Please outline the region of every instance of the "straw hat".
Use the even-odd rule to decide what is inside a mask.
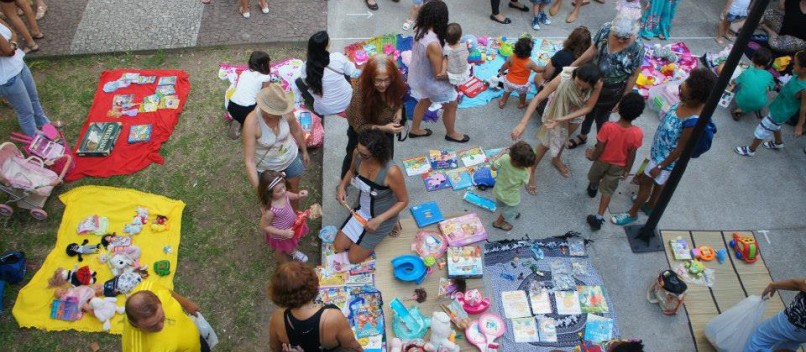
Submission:
[[[268,114],[277,116],[289,113],[294,109],[294,105],[293,98],[283,90],[279,84],[271,84],[267,87],[262,89],[257,95],[256,102],[258,108]]]

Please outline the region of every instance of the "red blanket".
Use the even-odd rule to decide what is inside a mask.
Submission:
[[[83,138],[90,123],[97,122],[122,122],[123,128],[111,154],[106,157],[77,157],[75,169],[66,177],[68,181],[74,181],[85,176],[106,177],[135,173],[153,163],[164,164],[164,159],[159,153],[162,144],[168,140],[178,121],[178,117],[182,110],[191,87],[187,74],[183,71],[175,70],[142,70],[120,69],[118,70],[104,71],[101,75],[92,106],[75,147],[76,149]],[[124,74],[129,72],[147,76],[156,76],[159,82],[159,77],[176,76],[177,80],[175,86],[176,93],[181,101],[177,109],[160,109],[154,112],[140,112],[134,117],[125,116],[117,117],[106,116],[112,106],[113,96],[120,94],[135,94],[135,102],[142,102],[143,97],[154,94],[157,83],[139,85],[133,84],[109,93],[104,92],[103,87],[105,83],[117,80]],[[132,144],[128,144],[129,126],[141,124],[152,124],[151,141]]]

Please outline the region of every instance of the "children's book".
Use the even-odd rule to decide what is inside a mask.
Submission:
[[[601,286],[577,286],[577,290],[579,297],[581,311],[585,313],[604,313],[608,312],[608,306]]]
[[[571,274],[562,273],[558,273],[552,272],[552,277],[554,286],[554,290],[561,291],[570,291],[576,289],[576,282]]]
[[[163,76],[165,77],[160,77],[158,82],[158,86],[167,85],[175,85],[177,81],[177,76]]]
[[[555,297],[555,301],[558,315],[575,315],[582,314],[578,295],[577,291],[560,291],[554,290]]]
[[[462,247],[448,247],[447,252],[447,272],[448,278],[452,279],[463,278],[481,278],[483,274],[483,263],[482,248],[476,244]]]
[[[346,252],[340,252],[342,253],[331,254],[326,257],[326,267],[331,270],[335,272],[344,272],[349,270],[351,266]]]
[[[123,73],[120,79],[121,81],[125,81],[136,82],[140,76],[139,73],[135,73],[127,72],[128,73]]]
[[[449,219],[439,222],[440,229],[448,242],[450,246],[463,246],[487,239],[487,233],[480,219],[476,213],[470,213],[459,217]]]
[[[439,280],[438,293],[438,297],[445,297],[450,295],[456,292],[457,288],[453,279],[449,279],[441,277]]]
[[[63,299],[55,299],[52,301],[50,318],[52,319],[70,321],[75,321],[81,319],[83,315],[79,305],[77,297],[66,297]]]
[[[118,122],[94,122],[88,126],[83,138],[79,144],[77,149],[76,154],[80,156],[108,156],[112,151],[122,130],[122,124]]]
[[[585,247],[585,243],[583,238],[577,237],[572,237],[567,240],[568,247],[570,256],[586,256]]]
[[[155,93],[161,96],[165,96],[172,95],[176,94],[176,91],[174,85],[160,85],[156,88]]]
[[[153,112],[159,109],[160,100],[160,96],[156,94],[150,95],[143,98],[143,102],[140,106],[140,112]]]
[[[673,254],[675,260],[692,260],[690,247],[686,241],[682,239],[673,239],[675,240],[670,240],[670,244]]]
[[[613,334],[613,319],[602,317],[598,315],[589,313],[586,320],[584,340],[598,343],[610,340]]]
[[[180,100],[178,96],[176,95],[167,95],[161,97],[160,102],[158,108],[161,109],[177,109],[179,106]]]
[[[429,157],[432,169],[439,169],[446,170],[455,169],[459,167],[456,152],[452,151],[440,150],[429,150]]]
[[[431,172],[427,173],[421,175],[427,191],[434,191],[452,187],[448,177],[445,173],[436,171]]]
[[[513,291],[507,291],[501,292],[501,303],[505,313],[505,317],[509,319],[531,317],[531,313],[525,291],[521,290],[515,290]]]
[[[140,84],[151,84],[155,82],[157,77],[155,76],[144,76],[140,75],[134,80],[132,80],[133,83]]]
[[[113,97],[113,101],[112,103],[113,107],[127,108],[132,106],[134,104],[135,94],[118,94]]]
[[[417,205],[411,206],[410,210],[417,224],[420,228],[437,223],[444,220],[444,218],[438,205],[435,200]]]
[[[484,149],[485,155],[489,161],[493,161],[491,160],[496,157],[499,154],[504,151],[505,148],[496,148],[492,149]]]
[[[478,147],[467,149],[459,152],[459,156],[461,159],[465,167],[470,167],[484,163],[487,161],[487,157],[482,148]]]
[[[495,200],[481,196],[471,191],[467,191],[464,196],[463,199],[468,202],[491,212],[496,212],[497,206]]]
[[[450,181],[451,187],[455,190],[462,190],[471,187],[473,184],[473,180],[471,175],[469,171],[465,168],[459,168],[459,169],[444,171]]]
[[[542,314],[552,314],[552,308],[548,290],[540,285],[537,281],[532,281],[530,285],[529,294],[530,301],[533,314],[537,315]]]
[[[556,322],[553,318],[545,317],[540,317],[538,324],[539,338],[541,342],[557,342]]]
[[[144,124],[142,125],[131,125],[130,128],[128,138],[128,143],[133,143],[146,142],[151,140],[152,124]]]
[[[431,166],[428,160],[425,156],[419,156],[417,157],[411,158],[403,160],[404,167],[408,176],[412,176],[427,173],[431,171]]]
[[[538,342],[539,338],[537,326],[535,318],[531,317],[512,319],[512,323],[514,338],[516,343]]]
[[[320,287],[335,287],[344,286],[347,279],[348,273],[346,272],[336,272],[329,269],[320,266],[314,269],[317,275]]]
[[[588,266],[585,261],[579,260],[572,260],[572,273],[575,278],[581,278],[586,277],[589,275]]]
[[[347,317],[358,339],[379,335],[384,334],[384,319],[381,307],[382,302],[380,292],[372,286],[364,286],[362,287],[354,287],[350,289],[351,293],[351,299],[348,304],[349,310]]]

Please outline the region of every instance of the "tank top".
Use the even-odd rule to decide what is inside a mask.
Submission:
[[[508,81],[514,84],[520,85],[524,85],[528,82],[531,71],[528,67],[529,62],[531,61],[531,57],[524,58],[520,58],[513,55],[513,62],[509,69],[507,76],[506,76]]]
[[[413,44],[411,62],[409,70],[408,82],[413,90],[425,98],[433,99],[439,99],[448,95],[456,89],[446,80],[439,80],[434,76],[433,69],[427,55],[427,46],[435,42],[439,45],[439,38],[433,31],[429,30],[424,36]]]
[[[277,207],[271,206],[269,210],[273,215],[271,226],[280,229],[291,229],[296,219],[296,215],[294,210],[290,203],[288,196],[286,194],[285,201],[285,205],[282,207]],[[277,239],[286,239],[281,237],[275,236],[274,234],[270,234],[271,237]]]
[[[286,169],[294,161],[298,154],[298,148],[294,139],[290,132],[290,127],[288,122],[285,117],[281,117],[278,123],[279,127],[279,132],[276,136],[271,129],[265,122],[258,110],[257,117],[261,132],[261,136],[257,141],[255,147],[255,153],[256,167],[258,172],[262,172],[267,170],[282,171]]]
[[[284,323],[288,339],[291,346],[302,348],[305,352],[318,351],[335,351],[341,346],[339,345],[331,349],[326,349],[321,346],[320,337],[320,323],[323,312],[327,309],[333,309],[340,310],[336,305],[328,304],[321,308],[309,318],[304,320],[300,320],[296,318],[291,314],[290,309],[286,309],[284,313]]]
[[[368,219],[384,213],[396,204],[398,200],[391,188],[383,184],[389,169],[395,163],[390,160],[379,171],[374,181],[358,174],[359,167],[362,160],[356,157],[354,163],[355,176],[351,182],[353,186],[360,190],[359,199],[359,206],[356,210],[358,213]],[[381,224],[375,232],[383,234],[390,232],[392,228],[398,221],[399,216],[394,216]]]

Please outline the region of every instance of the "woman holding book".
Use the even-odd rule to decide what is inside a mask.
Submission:
[[[358,89],[354,90],[350,104],[345,112],[349,123],[347,133],[348,141],[341,171],[341,177],[345,175],[352,159],[353,152],[358,142],[358,133],[367,130],[379,130],[383,132],[389,141],[390,151],[390,157],[394,159],[394,135],[402,132],[403,128],[401,124],[403,118],[403,98],[406,88],[403,78],[393,59],[386,55],[380,54],[372,57],[367,63],[358,80]]]
[[[0,96],[6,99],[12,106],[16,113],[18,122],[23,133],[31,137],[49,121],[44,112],[40,103],[36,86],[29,68],[23,59],[25,55],[18,45],[16,34],[7,27],[4,22],[0,21]]]

